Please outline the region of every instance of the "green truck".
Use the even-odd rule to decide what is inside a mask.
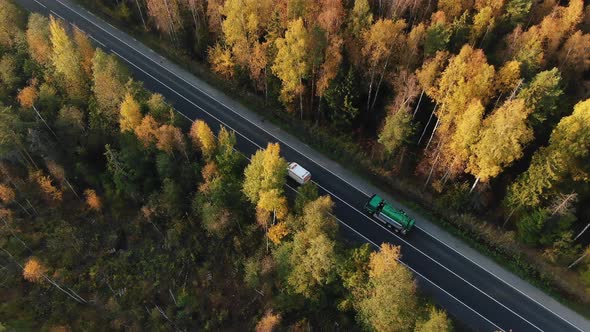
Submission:
[[[397,209],[388,203],[378,195],[374,193],[365,205],[364,208],[367,212],[379,220],[389,228],[393,228],[396,232],[400,232],[404,235],[411,230],[414,225],[415,221],[402,210]]]

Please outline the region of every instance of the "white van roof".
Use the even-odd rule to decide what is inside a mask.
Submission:
[[[305,169],[298,164],[294,162],[293,162],[289,164],[289,168],[293,174],[294,172],[294,174],[302,179],[303,179],[308,175],[311,173]]]

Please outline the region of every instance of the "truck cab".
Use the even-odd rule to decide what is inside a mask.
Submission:
[[[364,206],[365,211],[383,223],[386,227],[391,228],[396,232],[400,232],[404,235],[412,229],[415,223],[414,219],[409,216],[401,209],[397,209],[387,202],[377,194],[373,194]]]

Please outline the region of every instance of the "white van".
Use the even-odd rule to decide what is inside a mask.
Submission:
[[[311,176],[310,172],[305,169],[298,164],[294,162],[293,162],[288,165],[288,175],[298,183],[300,184],[304,184],[308,182],[311,178]]]

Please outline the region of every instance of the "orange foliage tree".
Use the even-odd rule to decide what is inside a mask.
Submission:
[[[91,189],[85,189],[84,194],[86,199],[86,203],[90,210],[96,211],[96,212],[100,211],[102,206],[102,202],[99,196],[97,195],[95,190]]]
[[[43,275],[47,270],[36,257],[31,257],[27,262],[24,267],[23,272],[23,276],[25,280],[35,283],[39,283],[43,281]]]

